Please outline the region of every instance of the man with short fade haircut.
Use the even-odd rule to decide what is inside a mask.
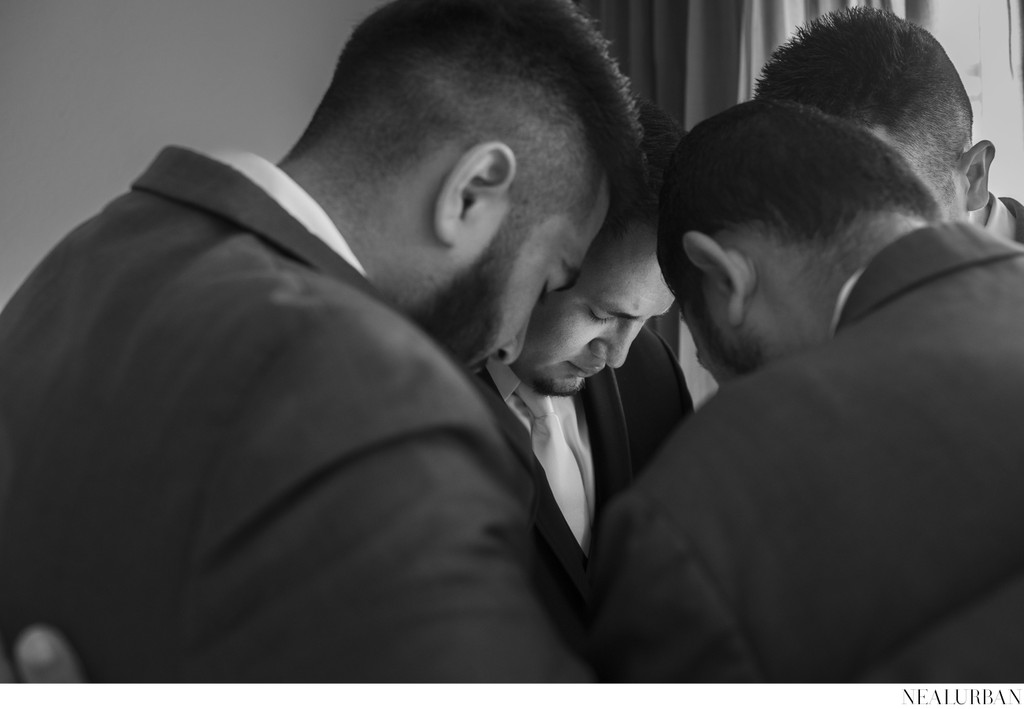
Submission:
[[[351,239],[392,240],[371,250],[385,264],[365,263],[375,286],[474,369],[481,368],[489,353],[471,343],[498,338],[496,354],[507,361],[515,359],[530,310],[541,294],[572,284],[589,240],[560,238],[588,225],[605,200],[610,221],[640,188],[637,137],[626,141],[626,126],[636,126],[635,109],[622,98],[627,83],[605,54],[594,53],[598,40],[584,15],[560,0],[496,5],[484,2],[422,2],[386,4],[355,29],[339,60],[332,83],[303,135],[286,159],[286,165],[306,167],[328,197],[342,190],[355,213],[348,218],[366,223]],[[433,252],[403,244],[401,227],[409,211],[434,199],[434,227],[459,265],[474,263],[445,288],[434,289],[439,274]],[[399,178],[411,170],[436,178],[443,165],[451,172],[438,195],[412,190]],[[496,230],[494,243],[457,242],[463,221],[473,227]],[[473,185],[469,195],[443,202],[464,183]],[[501,289],[513,295],[498,309],[494,291]],[[518,245],[522,262],[516,271],[507,268]],[[437,151],[449,154],[440,167],[430,161]],[[524,231],[537,240],[536,246],[516,240]]]
[[[520,357],[511,366],[492,360],[482,376],[507,405],[503,422],[511,437],[519,441],[522,458],[538,488],[532,535],[537,549],[534,579],[548,610],[573,648],[585,652],[591,590],[589,574],[591,542],[607,501],[630,484],[664,439],[693,408],[685,382],[672,350],[655,333],[643,327],[649,318],[663,314],[674,302],[659,269],[656,256],[658,201],[663,173],[683,132],[669,115],[648,101],[638,100],[647,168],[646,189],[625,209],[618,223],[606,224],[588,252],[578,281],[570,288],[548,294],[534,309]]]
[[[29,622],[52,622],[75,644],[89,679],[103,681],[545,681],[588,679],[589,671],[564,645],[531,587],[528,572],[531,481],[515,467],[514,452],[464,365],[477,366],[490,356],[511,363],[518,353],[530,311],[541,295],[571,285],[593,237],[642,182],[635,106],[601,36],[571,2],[556,0],[395,0],[357,26],[308,129],[278,167],[248,152],[210,156],[168,147],[126,193],[62,241],[34,271],[0,316],[0,460],[0,568],[0,635],[12,641]]]
[[[985,226],[1005,240],[1024,242],[1024,206],[1007,197],[997,199],[988,189],[989,170],[996,153],[992,142],[983,139],[972,145],[973,113],[968,95],[952,62],[938,41],[926,30],[887,11],[860,7],[831,12],[798,29],[795,36],[774,51],[758,78],[754,98],[797,101],[863,125],[894,147],[935,195],[946,221],[967,220]]]
[[[683,140],[666,177],[659,228],[659,261],[695,338],[701,357],[725,381],[718,394],[669,437],[642,476],[607,508],[595,552],[596,592],[592,655],[600,677],[614,680],[663,681],[1019,682],[1024,666],[1024,516],[1024,442],[1018,432],[1024,386],[1024,250],[968,223],[941,224],[931,194],[896,153],[866,130],[798,104],[754,101],[733,108],[698,125]]]

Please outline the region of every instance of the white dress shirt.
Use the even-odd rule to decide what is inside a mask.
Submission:
[[[854,273],[845,283],[841,289],[835,305],[831,325],[831,332],[834,336],[838,324],[847,301],[854,287],[861,276],[864,272],[866,268],[861,268]]]
[[[578,436],[566,435],[566,442],[573,454],[579,469],[578,473],[582,478],[585,503],[591,520],[595,512],[595,483],[593,459],[589,436],[589,431],[581,396],[550,396],[555,411],[563,427],[572,429]],[[519,387],[529,388],[508,366],[495,360],[490,360],[486,367],[503,401],[521,422],[528,432],[532,431],[533,417],[522,401],[514,394]],[[544,469],[549,480],[560,475],[566,474],[566,471],[553,471]]]
[[[1016,222],[1014,216],[1004,204],[994,195],[990,193],[986,207],[969,213],[968,218],[971,223],[977,226],[982,226],[999,238],[1008,242],[1014,242],[1016,235]]]
[[[241,173],[262,189],[312,234],[322,241],[366,278],[366,272],[345,239],[320,205],[301,187],[281,169],[258,155],[246,152],[227,151],[215,153],[212,157]]]

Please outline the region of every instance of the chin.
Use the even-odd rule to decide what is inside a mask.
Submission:
[[[571,396],[580,392],[583,388],[585,383],[585,379],[581,377],[561,377],[556,379],[552,378],[543,378],[534,380],[531,385],[535,390],[542,394],[549,396]]]

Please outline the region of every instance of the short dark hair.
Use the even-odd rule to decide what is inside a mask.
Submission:
[[[518,157],[520,178],[528,174],[531,180],[518,179],[512,189],[530,189],[517,200],[533,206],[565,202],[567,185],[579,183],[580,172],[596,176],[602,169],[610,184],[612,216],[620,204],[632,201],[642,179],[637,118],[627,82],[608,53],[608,45],[588,17],[569,0],[518,0],[509,3],[490,0],[397,0],[376,10],[355,29],[339,58],[332,82],[307,129],[292,152],[293,157],[313,148],[357,164],[368,181],[401,167],[445,141],[457,141],[466,147],[490,139],[506,141]]]
[[[642,133],[641,148],[645,161],[647,190],[645,194],[651,198],[646,203],[656,205],[663,184],[664,174],[670,165],[674,153],[684,135],[685,131],[672,115],[651,101],[643,98],[637,98],[637,103]]]
[[[656,228],[659,215],[659,199],[665,173],[670,163],[674,152],[685,132],[674,118],[667,112],[648,99],[637,96],[636,101],[642,135],[640,147],[644,162],[644,187],[631,204],[625,204],[617,221],[606,221],[604,231],[614,238],[628,232],[630,226],[639,223]]]
[[[828,13],[799,29],[794,37],[774,51],[756,83],[755,98],[796,101],[867,126],[883,128],[901,153],[947,204],[953,198],[952,168],[970,142],[973,117],[970,101],[957,71],[939,42],[928,31],[887,11],[860,7]]]
[[[938,219],[938,208],[931,193],[894,150],[866,130],[808,107],[790,102],[752,101],[734,107],[697,125],[680,143],[667,172],[662,192],[658,237],[658,257],[666,282],[682,304],[701,303],[701,274],[684,253],[681,236],[692,229],[712,236],[724,228],[759,223],[772,238],[791,243],[804,243],[834,250],[839,257],[857,257],[874,236],[852,229],[864,217],[887,212],[933,220]]]

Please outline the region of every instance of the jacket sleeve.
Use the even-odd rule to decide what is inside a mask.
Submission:
[[[184,680],[363,682],[566,681],[588,679],[589,673],[563,646],[533,593],[527,579],[530,483],[513,469],[487,411],[464,375],[429,349],[419,357],[412,342],[386,342],[358,369],[346,370],[336,357],[340,347],[352,347],[353,334],[320,327],[263,371],[232,434],[206,496],[183,609]]]
[[[602,681],[647,682],[721,682],[766,681],[732,611],[687,541],[655,507],[631,490],[612,502],[600,533],[600,554],[595,556],[595,594],[590,659]]]

